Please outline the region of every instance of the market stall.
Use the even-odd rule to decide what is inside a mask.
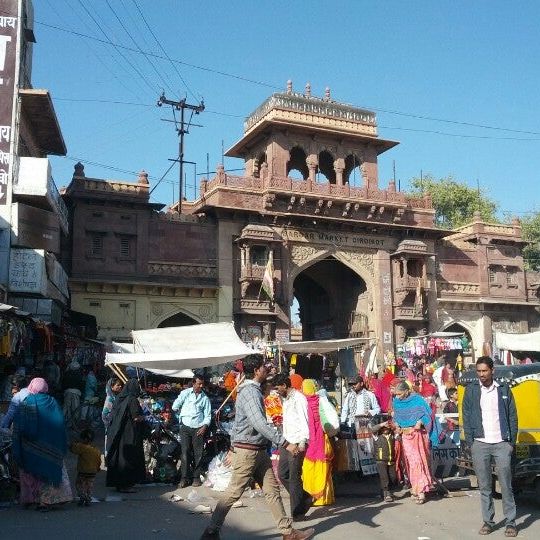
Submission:
[[[540,331],[518,334],[496,332],[494,341],[501,361],[504,365],[510,365],[514,364],[535,362],[540,361]]]

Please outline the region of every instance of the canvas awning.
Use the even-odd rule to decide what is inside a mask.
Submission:
[[[302,354],[315,353],[323,354],[324,353],[357,346],[371,340],[373,338],[349,338],[345,339],[337,339],[313,341],[301,341],[297,342],[293,341],[285,342],[280,344],[282,350],[286,352],[290,352]]]
[[[521,351],[540,352],[540,331],[535,332],[520,334],[506,333],[496,332],[495,337],[495,342],[498,349],[512,351]]]
[[[163,371],[178,372],[185,369],[194,369],[218,365],[243,358],[254,352],[241,341],[234,329],[233,323],[212,323],[208,324],[132,331],[134,352],[110,353],[106,355],[106,364],[118,364],[147,369],[155,373],[168,374]]]

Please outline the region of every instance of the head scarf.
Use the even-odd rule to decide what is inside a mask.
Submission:
[[[80,364],[76,360],[72,360],[70,364],[68,365],[67,370],[75,370],[80,369]]]
[[[305,379],[302,383],[302,392],[307,396],[312,396],[316,394],[317,392],[317,387],[316,382],[312,379]]]
[[[298,374],[295,373],[290,375],[291,386],[295,389],[301,391],[302,389],[303,377]]]
[[[33,395],[38,394],[46,394],[48,391],[48,385],[44,378],[33,378],[28,387],[29,393]]]

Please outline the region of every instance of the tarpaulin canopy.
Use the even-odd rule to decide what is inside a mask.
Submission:
[[[194,377],[194,372],[190,369],[172,370],[168,370],[149,368],[143,368],[150,372],[167,377],[178,378],[183,378],[188,379]],[[131,343],[121,343],[112,341],[112,347],[113,353],[125,353],[130,354],[134,353],[134,345]]]
[[[212,323],[207,324],[132,331],[134,352],[130,353],[107,353],[105,364],[118,364],[147,369],[155,373],[168,374],[164,370],[175,372],[185,369],[194,369],[218,365],[243,358],[255,352],[242,342],[234,330],[233,323]]]
[[[348,338],[346,339],[337,339],[313,341],[293,341],[285,342],[280,344],[281,349],[286,352],[292,352],[301,354],[316,353],[324,353],[357,346],[370,340],[373,338]]]
[[[540,352],[540,331],[535,332],[519,334],[495,332],[495,342],[498,349],[512,351],[521,351]]]

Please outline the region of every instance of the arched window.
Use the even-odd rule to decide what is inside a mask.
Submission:
[[[334,158],[328,151],[324,150],[325,151],[320,152],[318,157],[319,163],[317,172],[323,175],[328,182],[335,184],[336,182],[336,174],[334,168]],[[317,175],[317,181],[319,178]]]
[[[260,173],[262,165],[267,162],[266,153],[262,152],[263,153],[259,154],[255,160],[254,167],[254,176],[258,178],[259,176],[260,178]]]
[[[287,176],[292,178],[301,179],[305,180],[309,178],[309,170],[307,166],[306,160],[307,156],[305,151],[299,146],[294,146],[290,151],[290,158],[287,164]]]
[[[349,184],[351,186],[358,187],[362,186],[363,182],[362,175],[360,167],[361,163],[358,157],[353,154],[349,154],[345,159],[344,182]]]

